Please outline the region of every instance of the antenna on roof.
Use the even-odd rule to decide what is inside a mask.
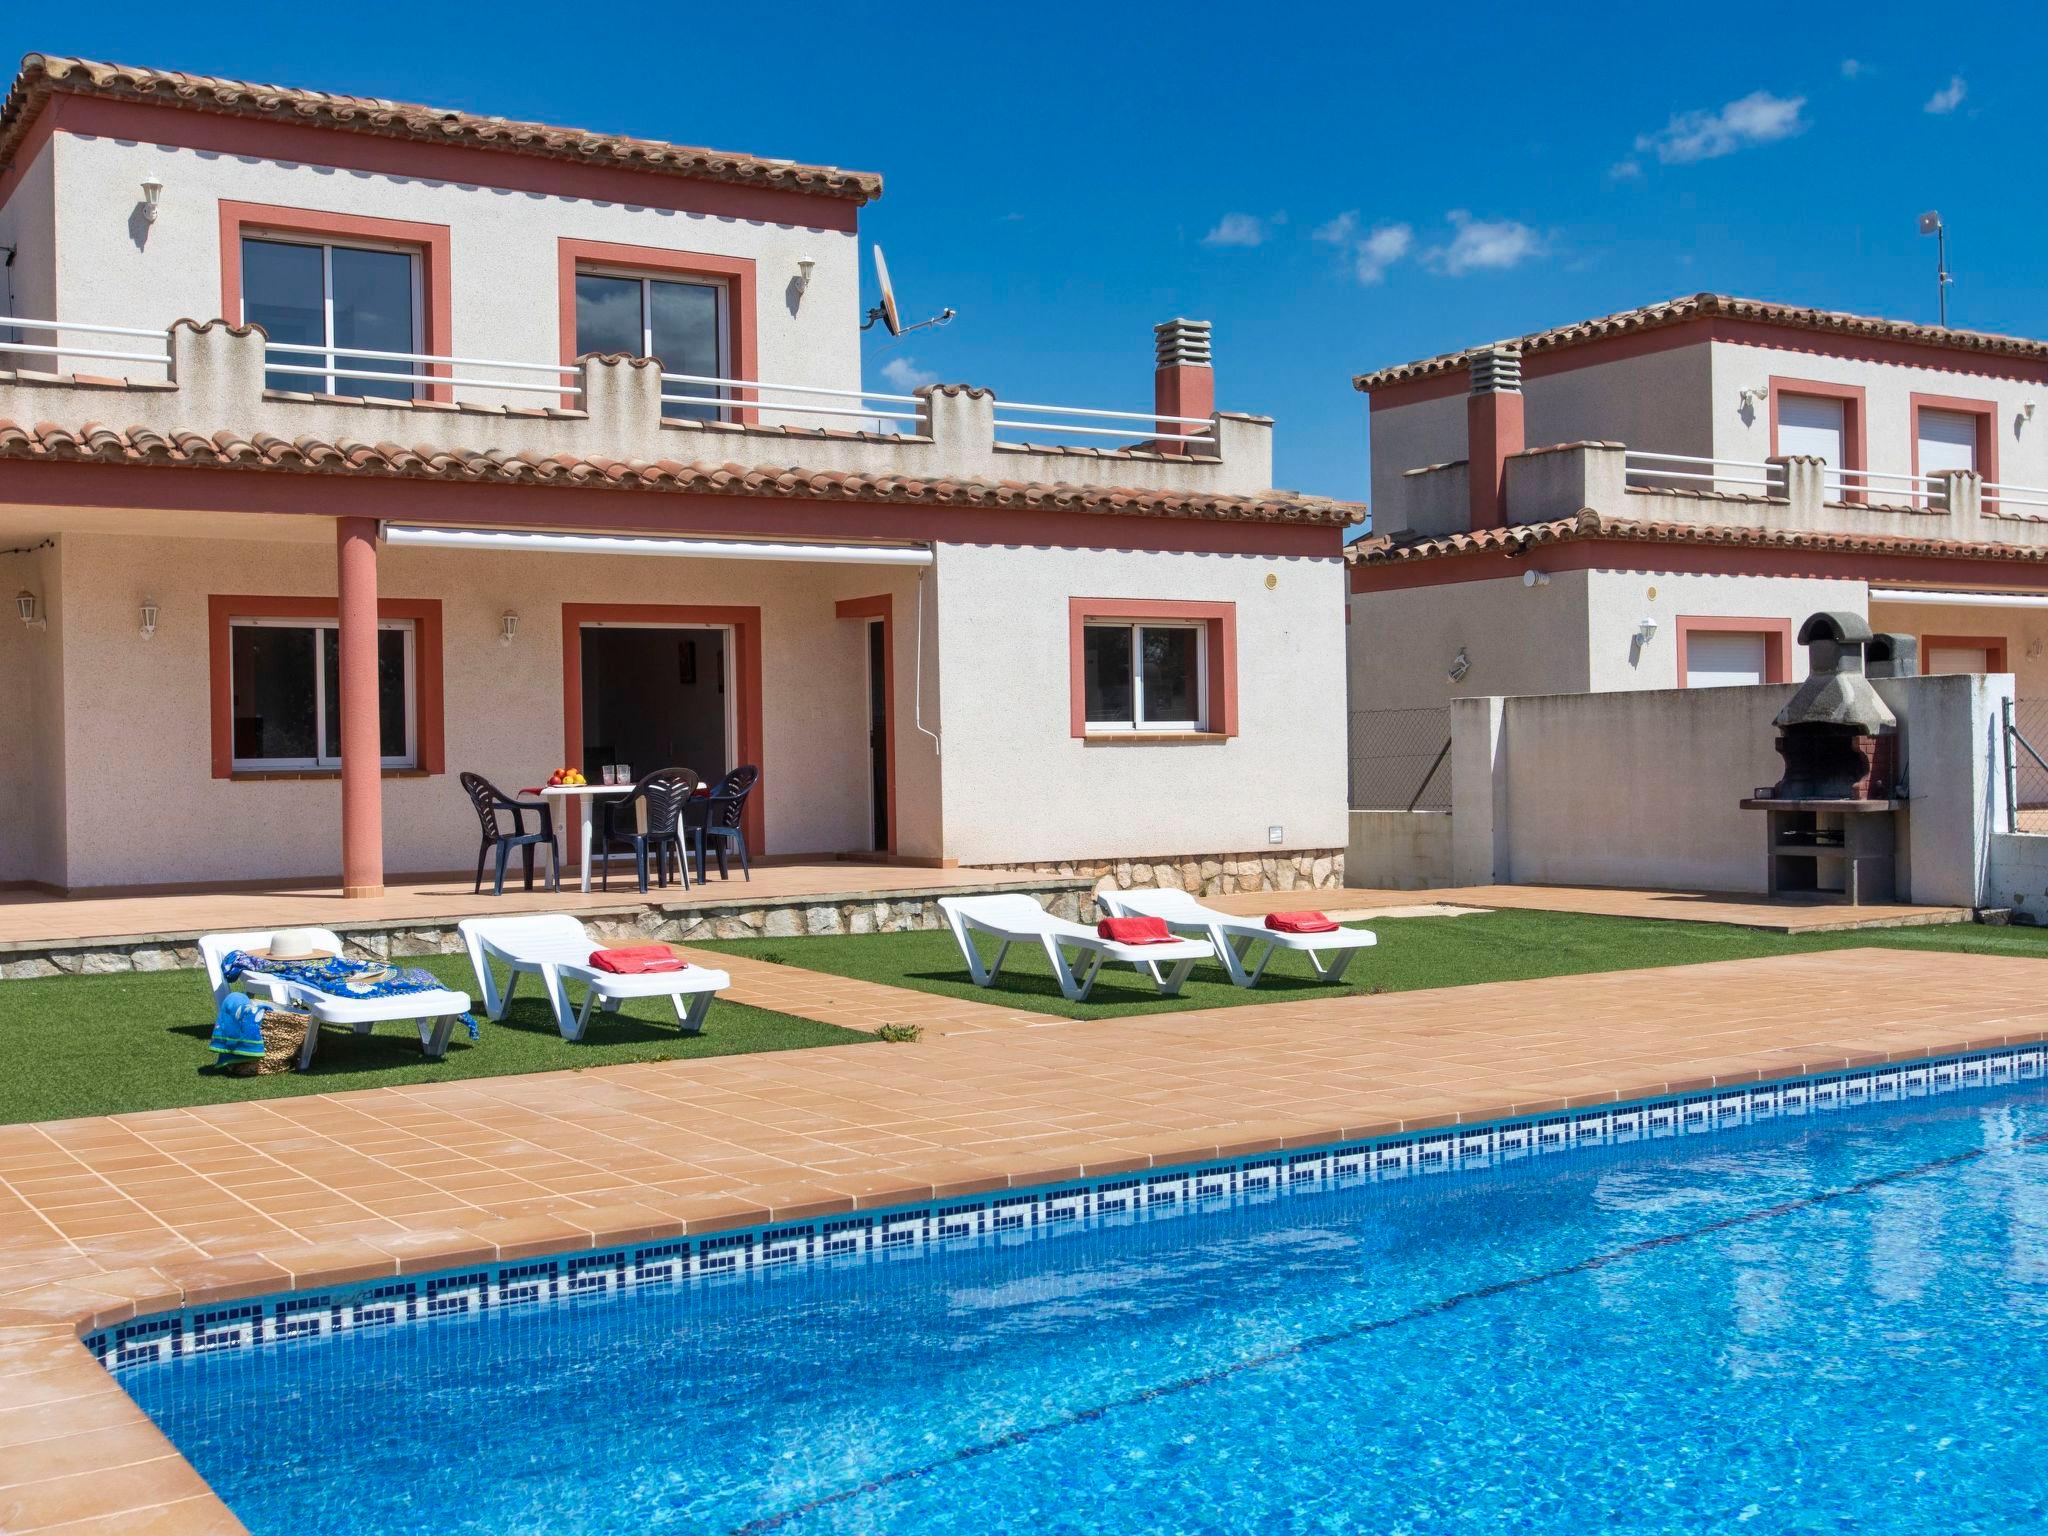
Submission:
[[[1953,284],[1953,278],[1946,267],[1945,244],[1945,228],[1940,212],[1931,210],[1920,215],[1918,232],[1923,236],[1933,233],[1937,238],[1937,274],[1940,326],[1947,328],[1947,288]]]
[[[909,326],[903,325],[882,248],[878,244],[873,247],[873,257],[881,301],[868,311],[861,329],[870,330],[878,321],[882,322],[891,336],[899,336],[915,330],[944,325],[956,317],[956,311],[950,307],[945,308],[936,316]]]

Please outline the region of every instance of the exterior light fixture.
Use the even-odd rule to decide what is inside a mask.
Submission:
[[[28,589],[23,589],[17,593],[15,601],[19,618],[25,626],[40,628],[46,626],[46,619],[41,613],[37,595]]]
[[[795,280],[795,293],[799,299],[806,294],[811,283],[816,261],[809,258],[798,259],[797,266],[798,274]]]
[[[1768,399],[1768,391],[1763,387],[1750,386],[1739,391],[1739,401],[1743,408],[1752,411],[1759,410]]]
[[[1461,647],[1457,652],[1447,670],[1448,679],[1454,683],[1462,681],[1469,671],[1470,665],[1467,650]]]
[[[1522,581],[1524,586],[1531,589],[1550,585],[1551,577],[1547,572],[1535,569],[1524,570]]]
[[[158,618],[158,604],[154,598],[145,596],[141,601],[139,608],[140,623],[139,632],[144,640],[151,639],[156,631]]]
[[[1658,628],[1657,622],[1653,617],[1645,615],[1639,622],[1637,629],[1637,640],[1640,645],[1647,646],[1654,637]]]
[[[2022,415],[2026,420],[2031,421],[2035,415],[2036,403],[2033,399],[2026,399],[2022,405]]]
[[[143,179],[140,184],[145,222],[153,224],[157,221],[164,184],[160,179],[151,176]]]
[[[514,640],[518,632],[520,619],[516,612],[508,609],[501,616],[501,624],[500,643],[509,646]]]

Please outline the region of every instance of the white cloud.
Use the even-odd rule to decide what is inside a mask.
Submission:
[[[1962,103],[1967,95],[1967,86],[1962,76],[1958,74],[1951,76],[1947,85],[1933,94],[1926,102],[1923,109],[1927,114],[1946,115],[1954,112]]]
[[[1610,182],[1634,181],[1641,180],[1644,173],[1641,164],[1633,159],[1626,159],[1611,166],[1606,174]]]
[[[1747,148],[1779,141],[1802,132],[1807,125],[1802,116],[1805,97],[1782,97],[1760,90],[1728,103],[1717,111],[1697,110],[1675,114],[1663,130],[1638,136],[1634,146],[1639,152],[1654,153],[1662,164],[1681,164],[1716,158]]]
[[[1243,213],[1227,213],[1202,239],[1202,245],[1214,247],[1252,248],[1262,245],[1270,236],[1269,221],[1254,215]]]
[[[1846,58],[1841,61],[1840,68],[1840,73],[1843,78],[1853,80],[1861,77],[1867,71],[1867,66],[1859,60],[1852,58]]]
[[[1447,216],[1455,231],[1449,243],[1424,251],[1424,260],[1446,275],[1458,276],[1475,271],[1505,270],[1542,253],[1543,242],[1535,230],[1516,220],[1476,220],[1465,210],[1452,210]]]
[[[882,377],[899,391],[909,394],[919,388],[938,383],[938,374],[920,368],[909,357],[895,357],[887,361],[881,368]]]
[[[1382,282],[1388,268],[1407,258],[1414,249],[1414,232],[1412,226],[1404,222],[1378,224],[1366,235],[1360,236],[1361,218],[1359,210],[1347,210],[1312,231],[1312,239],[1341,248],[1349,260],[1353,276],[1362,284],[1372,286]]]
[[[1349,210],[1339,214],[1312,232],[1312,238],[1318,241],[1338,245],[1348,244],[1354,237],[1359,224],[1360,216],[1358,210]]]
[[[1405,222],[1378,226],[1365,238],[1357,242],[1353,254],[1353,269],[1358,282],[1369,286],[1380,284],[1388,268],[1408,256],[1414,245],[1413,228]]]

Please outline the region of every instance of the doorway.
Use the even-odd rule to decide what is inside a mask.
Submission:
[[[581,632],[581,768],[593,783],[600,782],[605,764],[624,764],[635,779],[654,769],[675,766],[691,768],[706,783],[715,784],[733,765],[733,692],[729,671],[732,648],[730,630],[720,627],[590,625]]]
[[[891,847],[888,747],[889,733],[888,698],[889,662],[886,624],[881,618],[866,621],[868,698],[867,721],[871,787],[872,849],[885,852]]]

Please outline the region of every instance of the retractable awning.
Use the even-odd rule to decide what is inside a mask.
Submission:
[[[1870,601],[1905,604],[1972,606],[2015,608],[2048,607],[2048,594],[2006,594],[1971,591],[1942,591],[1918,589],[1887,589],[1872,587],[1869,591]]]
[[[395,546],[600,555],[626,555],[706,559],[770,560],[867,565],[921,567],[933,564],[933,551],[927,546],[805,543],[793,541],[758,541],[430,527],[386,523],[382,530],[384,541]]]

